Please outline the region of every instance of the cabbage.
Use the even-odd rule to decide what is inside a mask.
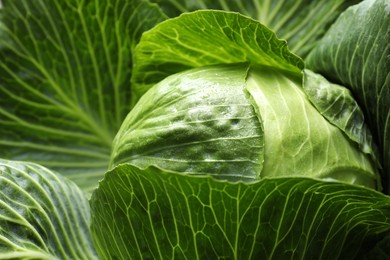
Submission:
[[[130,163],[144,169],[152,165],[164,170],[195,175],[211,175],[218,179],[253,182],[266,177],[309,177],[327,180],[337,180],[367,186],[375,189],[380,179],[377,171],[370,133],[364,123],[362,112],[347,89],[330,83],[312,72],[305,70],[306,80],[273,68],[250,66],[246,64],[208,66],[189,70],[168,77],[154,86],[143,95],[124,121],[114,141],[113,150],[110,164],[112,168],[120,164]],[[326,103],[327,107],[321,107],[321,102]],[[315,89],[313,94],[309,89]]]
[[[182,0],[109,0],[90,1],[74,0],[0,0],[0,259],[389,259],[390,223],[389,171],[390,144],[389,27],[389,0],[340,0],[228,1]]]

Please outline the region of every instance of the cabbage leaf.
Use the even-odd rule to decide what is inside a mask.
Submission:
[[[327,182],[306,178],[272,178],[249,184],[240,182],[234,183],[216,180],[210,176],[194,177],[178,173],[166,172],[153,167],[141,169],[129,164],[123,164],[108,172],[91,199],[91,206],[93,213],[91,227],[99,255],[103,259],[111,258],[124,259],[216,259],[220,257],[231,259],[349,259],[362,256],[379,240],[383,238],[390,229],[390,198],[373,190],[336,182]]]
[[[345,8],[356,3],[360,0],[331,0],[323,1],[301,0],[286,0],[282,1],[260,0],[246,0],[242,1],[228,0],[150,0],[157,3],[168,16],[173,17],[185,12],[190,12],[201,9],[210,9],[239,12],[260,22],[272,30],[276,32],[277,36],[288,41],[289,48],[295,53],[304,58],[310,50],[315,46],[317,42],[323,35],[331,24]]]
[[[358,5],[352,7],[343,13],[307,58],[307,66],[332,80],[350,88],[356,99],[366,114],[366,118],[372,130],[373,135],[379,146],[383,168],[383,182],[386,192],[390,194],[390,77],[390,3],[386,0],[371,1],[367,0]]]
[[[90,207],[86,196],[76,184],[41,166],[34,163],[0,160],[0,259],[96,259],[97,255],[91,238],[90,225]]]
[[[117,157],[112,152],[113,140],[130,110],[143,99],[150,98],[154,104],[143,105],[145,110],[133,110],[140,122],[127,125],[141,145],[141,138],[159,139],[159,125],[174,123],[177,118],[167,107],[154,107],[163,101],[144,94],[154,85],[172,75],[189,69],[208,70],[217,66],[226,68],[224,76],[233,87],[240,84],[253,68],[277,72],[301,85],[312,104],[359,154],[383,165],[384,181],[388,183],[389,133],[389,6],[386,0],[366,1],[347,10],[322,38],[325,32],[342,11],[358,0],[279,1],[259,0],[240,1],[220,0],[99,0],[95,1],[73,0],[0,0],[0,159],[0,177],[0,259],[108,259],[153,258],[203,259],[208,258],[255,259],[370,259],[389,256],[388,248],[390,233],[390,197],[372,189],[334,181],[325,181],[312,177],[269,177],[249,183],[218,180],[210,176],[194,176],[155,167],[155,157],[138,167],[126,161],[127,149]],[[264,160],[263,142],[254,137],[242,153],[249,154],[258,161]],[[231,110],[225,117],[212,121],[216,130],[239,125]],[[205,144],[199,151],[191,151],[199,160],[210,159],[201,149],[213,149]],[[224,161],[238,159],[226,156],[235,147],[221,150]],[[240,81],[235,82],[232,68],[239,68]],[[164,136],[166,148],[177,134]],[[191,111],[195,118],[209,115],[203,111]],[[188,125],[181,138],[195,130]],[[319,71],[326,79],[308,71],[307,68]],[[151,150],[161,152],[163,147],[150,145]],[[211,141],[216,131],[204,134]],[[363,123],[369,121],[373,136]],[[221,140],[231,133],[220,131]],[[322,92],[316,88],[317,84],[327,87]],[[279,174],[288,175],[289,166]],[[380,141],[378,152],[373,141]],[[236,131],[234,138],[246,134]],[[221,74],[215,73],[209,78],[218,78]],[[114,159],[108,172],[110,158]],[[191,110],[182,103],[183,110]],[[354,160],[364,165],[365,160]]]
[[[54,169],[72,179],[85,190],[92,191],[107,169],[112,140],[129,109],[130,81],[132,62],[132,51],[142,33],[166,18],[159,8],[146,1],[84,1],[80,0],[66,1],[38,0],[34,1],[18,0],[5,0],[1,11],[2,19],[0,32],[0,158],[28,161],[32,161]]]
[[[135,50],[134,59],[135,65],[132,76],[133,87],[132,92],[133,105],[142,95],[155,84],[170,75],[191,68],[217,64],[226,64],[250,62],[255,64],[277,68],[299,76],[304,66],[302,59],[288,50],[286,41],[277,38],[275,33],[257,21],[237,13],[229,12],[204,10],[183,14],[179,17],[168,20],[157,25],[143,35]]]

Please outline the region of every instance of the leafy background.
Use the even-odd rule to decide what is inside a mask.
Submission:
[[[311,48],[341,11],[357,1],[284,1],[282,5],[271,1],[157,1],[154,5],[145,0],[137,1],[87,1],[75,0],[69,1],[27,0],[3,1],[6,7],[2,11],[4,28],[1,33],[0,49],[0,158],[33,161],[54,169],[70,178],[89,193],[96,187],[97,180],[101,179],[107,168],[112,141],[123,119],[130,109],[131,90],[130,79],[132,72],[132,56],[133,50],[141,34],[159,22],[185,11],[208,8],[239,11],[263,22],[272,29],[278,29],[278,36],[289,41],[289,48],[304,56]],[[307,36],[304,41],[298,33]],[[316,28],[312,28],[311,24],[316,24]]]
[[[201,9],[212,9],[239,12],[260,22],[272,30],[276,32],[277,36],[288,41],[290,50],[302,57],[305,57],[309,51],[313,48],[329,26],[345,8],[360,1],[357,0],[344,0],[312,1],[302,0],[294,1],[290,0],[286,1],[258,0],[239,1],[229,0],[219,0],[215,1],[211,0],[151,0],[151,2],[158,3],[168,16],[174,17],[184,12],[193,11]]]
[[[129,84],[132,66],[132,51],[141,33],[166,18],[159,9],[145,1],[120,1],[100,2],[75,0],[71,1],[31,1],[3,1],[6,7],[2,11],[4,28],[0,46],[0,157],[36,162],[57,170],[71,179],[87,191],[91,191],[107,169],[112,140],[129,109],[130,91]]]
[[[389,197],[377,192],[345,184],[322,182],[309,179],[267,179],[251,186],[243,184],[229,185],[206,177],[193,178],[152,168],[140,169],[130,165],[119,166],[108,173],[90,200],[92,211],[88,207],[83,192],[91,193],[106,172],[111,150],[111,143],[123,119],[131,108],[131,78],[133,71],[133,53],[142,33],[162,21],[186,11],[210,8],[239,11],[277,30],[277,35],[289,41],[289,48],[304,58],[312,68],[351,88],[355,96],[363,94],[367,99],[361,101],[384,155],[388,158],[388,69],[388,27],[369,27],[369,34],[360,34],[352,30],[340,30],[346,24],[353,24],[382,18],[385,26],[389,18],[389,9],[386,1],[365,1],[350,12],[358,14],[377,2],[378,10],[359,20],[348,19],[347,14],[320,39],[341,12],[356,1],[283,1],[246,1],[243,7],[239,1],[153,1],[111,1],[5,0],[0,16],[0,157],[15,160],[28,160],[47,166],[50,170],[36,164],[1,161],[0,174],[1,189],[0,198],[0,257],[13,258],[28,255],[51,259],[84,256],[95,258],[97,253],[103,258],[109,255],[182,256],[186,249],[200,257],[203,253],[238,256],[242,254],[279,257],[283,252],[290,258],[300,253],[328,260],[333,253],[342,259],[367,254],[367,258],[389,257],[388,246],[390,240]],[[349,83],[342,70],[344,64],[362,65],[368,62],[385,67],[356,66],[365,76],[376,75],[375,80],[384,79],[376,90],[358,75],[356,84]],[[329,55],[331,69],[309,60]],[[385,38],[383,56],[365,55],[376,52]],[[345,44],[345,51],[333,44],[327,51],[324,47],[329,42]],[[364,39],[370,39],[354,51],[352,45]],[[82,189],[55,173],[51,169],[70,178]],[[248,245],[252,251],[237,250]],[[314,29],[305,16],[317,24]],[[368,96],[379,99],[367,103]],[[341,52],[346,53],[348,59],[343,60]],[[61,237],[56,244],[51,237]],[[97,246],[97,252],[92,246],[91,238]],[[380,73],[378,68],[385,68],[385,74]],[[92,232],[88,229],[92,217]],[[309,53],[320,42],[320,47]],[[123,229],[137,231],[125,233]],[[260,252],[257,247],[266,249]],[[388,165],[384,164],[386,174]]]

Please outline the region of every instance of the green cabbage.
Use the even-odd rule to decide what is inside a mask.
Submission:
[[[305,71],[305,82],[300,78],[277,69],[267,67],[251,66],[246,64],[208,66],[193,69],[170,76],[153,87],[142,97],[124,121],[114,141],[110,168],[126,162],[144,168],[152,165],[164,170],[195,175],[211,175],[217,178],[232,181],[256,181],[265,177],[310,177],[331,180],[337,180],[377,188],[379,180],[370,135],[363,121],[362,113],[350,94],[345,88],[330,83],[309,71]],[[354,129],[350,129],[341,122],[355,117]],[[329,107],[320,107],[324,98]],[[316,94],[321,89],[326,95]],[[353,134],[363,138],[355,140]],[[337,102],[342,102],[344,106],[337,106]],[[317,92],[310,92],[311,88],[317,89]]]

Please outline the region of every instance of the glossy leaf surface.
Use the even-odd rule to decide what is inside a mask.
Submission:
[[[90,208],[86,196],[74,183],[43,167],[32,163],[0,160],[0,259],[96,259],[97,257],[91,237],[90,228]]]
[[[166,18],[158,8],[145,1],[88,1],[74,0],[70,1],[46,0],[29,1],[23,0],[3,1],[2,18],[3,28],[0,37],[0,157],[4,158],[36,162],[57,170],[70,178],[86,190],[93,189],[106,170],[110,153],[112,140],[123,119],[130,109],[130,79],[132,63],[132,51],[142,32]]]
[[[307,60],[308,67],[320,73],[330,79],[349,87],[365,113],[373,134],[380,148],[384,170],[383,174],[385,190],[389,193],[390,155],[390,57],[390,5],[388,0],[371,1],[367,0],[356,6],[349,8],[333,25],[317,47],[312,52]]]
[[[143,170],[128,164],[119,166],[109,172],[93,195],[91,201],[92,210],[96,213],[92,220],[92,232],[102,258],[207,259],[222,257],[232,259],[293,259],[297,258],[324,259],[351,259],[357,255],[361,256],[390,230],[390,201],[388,197],[372,190],[345,184],[326,182],[303,178],[282,178],[268,179],[250,184],[217,181],[210,177],[198,177],[166,172],[153,168]],[[110,220],[116,218],[115,224]]]

